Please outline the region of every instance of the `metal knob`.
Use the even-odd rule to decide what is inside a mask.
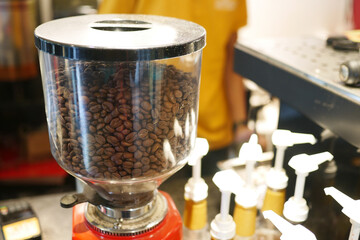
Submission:
[[[354,86],[360,83],[360,60],[352,60],[341,64],[340,67],[339,75],[341,82],[342,82],[347,85]]]

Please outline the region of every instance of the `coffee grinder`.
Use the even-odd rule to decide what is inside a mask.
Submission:
[[[35,44],[39,51],[39,58],[45,99],[46,111],[52,154],[57,161],[68,173],[81,180],[85,186],[83,192],[64,196],[61,200],[62,207],[73,207],[73,239],[182,239],[181,217],[170,196],[166,193],[156,190],[160,184],[186,164],[188,157],[194,146],[196,136],[200,74],[202,49],[205,45],[205,29],[194,23],[178,19],[148,15],[110,14],[108,15],[90,15],[65,18],[44,23],[35,29]]]

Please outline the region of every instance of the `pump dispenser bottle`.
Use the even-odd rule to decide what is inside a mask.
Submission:
[[[225,170],[216,173],[213,178],[213,181],[218,188],[220,189],[221,193],[221,200],[220,213],[215,216],[210,225],[211,231],[210,229],[211,240],[232,240],[235,236],[236,226],[232,216],[229,213],[230,198],[231,194],[235,190],[235,186],[242,186],[244,183],[240,176],[233,170]]]
[[[254,239],[255,230],[256,226],[257,204],[258,200],[258,194],[255,188],[253,183],[252,174],[254,170],[256,162],[261,158],[262,152],[261,146],[258,143],[258,139],[257,135],[253,134],[250,139],[248,143],[244,143],[241,148],[239,154],[239,158],[245,160],[246,164],[246,173],[245,186],[241,188],[236,193],[234,215],[234,220],[236,224],[236,240]]]
[[[360,231],[360,200],[354,200],[338,190],[333,187],[329,187],[324,189],[326,195],[330,195],[331,196],[343,207],[342,211],[345,215],[349,217],[352,225],[349,236],[348,240],[357,240],[359,239]]]
[[[310,134],[296,133],[291,132],[287,130],[276,130],[272,136],[272,141],[276,148],[276,154],[274,166],[275,167],[271,168],[266,177],[267,189],[262,208],[262,211],[272,210],[279,215],[282,215],[285,198],[286,189],[288,182],[288,178],[283,168],[284,157],[286,149],[296,144],[302,144],[306,143],[315,144],[316,140],[314,136]]]
[[[207,205],[208,187],[203,178],[201,178],[201,158],[206,155],[209,149],[209,145],[206,139],[202,138],[197,138],[195,142],[195,147],[191,156],[189,160],[188,164],[192,166],[192,177],[188,181],[185,186],[185,194],[184,192],[185,205],[183,217],[183,239],[186,240],[208,240],[210,237],[208,229],[207,220]]]
[[[289,198],[287,202],[285,202],[284,206],[284,210],[283,215],[290,221],[296,223],[300,223],[305,221],[308,216],[309,208],[306,201],[303,197],[305,182],[306,178],[310,172],[313,172],[317,170],[319,165],[325,161],[329,161],[333,159],[333,155],[328,152],[322,152],[324,153],[313,154],[315,155],[300,154],[295,156],[291,158],[289,162],[289,166],[295,170],[297,176],[295,188],[294,196]]]

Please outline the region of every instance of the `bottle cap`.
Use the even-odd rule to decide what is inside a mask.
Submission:
[[[211,228],[210,233],[213,238],[218,239],[233,239],[235,235],[236,227],[235,222],[234,222],[232,217],[228,214],[224,220],[221,216],[221,214],[217,214],[214,220],[211,222],[210,227]]]
[[[184,195],[185,199],[189,199],[195,202],[198,202],[203,200],[207,198],[208,196],[208,186],[204,180],[204,179],[201,178],[195,181],[194,178],[190,178],[186,184],[185,187]]]
[[[244,208],[251,208],[257,206],[259,195],[257,191],[255,189],[251,188],[243,187],[234,194],[236,194],[235,201],[236,203]]]
[[[298,199],[294,197],[290,197],[285,203],[283,213],[286,218],[287,219],[293,222],[300,223],[300,222],[304,222],[307,218],[308,216],[309,208],[305,199],[304,198]]]
[[[286,188],[288,184],[288,178],[285,171],[283,169],[281,170],[280,171],[273,168],[271,168],[267,174],[266,177],[266,183],[268,187],[273,189],[276,190],[281,190]]]

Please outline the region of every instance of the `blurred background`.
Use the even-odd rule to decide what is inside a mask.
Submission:
[[[44,22],[54,19],[71,16],[96,13],[98,1],[94,0],[77,0],[73,1],[53,0],[1,0],[0,5],[0,185],[1,189],[0,200],[53,192],[69,191],[75,189],[75,180],[66,173],[61,168],[51,156],[46,120],[43,93],[39,67],[33,34],[35,27]]]
[[[44,22],[54,19],[71,16],[96,13],[100,0],[0,0],[0,185],[1,189],[0,200],[56,192],[65,192],[75,190],[75,179],[67,174],[56,162],[51,155],[49,144],[41,80],[36,51],[33,40],[33,32],[36,26]],[[305,0],[301,1],[291,0],[248,0],[248,25],[239,32],[240,37],[253,37],[251,38],[268,37],[314,35],[325,38],[331,35],[341,35],[346,30],[360,28],[360,0]],[[295,131],[317,131],[316,126],[311,123],[303,124],[301,128],[296,129],[296,122],[287,122],[288,118],[281,123],[283,127]],[[352,157],[357,156],[356,149],[345,142],[341,142],[343,154]],[[307,125],[310,129],[304,129]]]

